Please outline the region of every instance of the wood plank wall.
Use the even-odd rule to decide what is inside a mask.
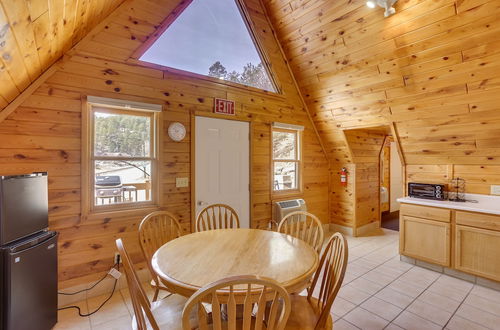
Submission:
[[[350,166],[351,156],[340,130],[394,124],[400,140],[410,180],[418,176],[425,182],[437,178],[445,182],[453,175],[466,177],[469,191],[488,193],[490,184],[498,183],[500,168],[500,149],[497,142],[500,137],[500,2],[495,0],[400,0],[395,4],[396,14],[386,19],[381,8],[369,9],[363,0],[318,1],[271,0],[265,2],[270,18],[331,160],[332,183],[338,181],[338,172],[342,166]],[[353,193],[332,184],[331,221],[340,224],[351,224],[353,211],[345,208],[337,209],[339,200],[345,200]]]
[[[237,87],[172,72],[164,69],[139,66],[135,62],[125,63],[135,50],[176,7],[179,2],[165,0],[153,6],[147,0],[135,0],[126,2],[82,41],[64,62],[59,70],[51,77],[10,116],[0,124],[0,173],[5,174],[47,170],[49,174],[50,228],[60,232],[59,253],[59,272],[60,288],[68,287],[93,280],[111,267],[115,251],[114,239],[123,237],[135,260],[141,260],[137,239],[137,226],[149,209],[132,212],[81,216],[81,136],[82,96],[93,95],[164,104],[161,155],[161,207],[174,213],[179,219],[185,232],[191,230],[191,188],[175,188],[175,176],[190,177],[191,160],[190,133],[191,116],[196,114],[209,115],[212,110],[214,97],[236,100],[237,119],[248,120],[252,123],[251,159],[253,227],[263,227],[271,217],[270,128],[273,121],[304,125],[304,193],[298,196],[306,200],[309,210],[317,215],[323,222],[328,223],[328,162],[281,53],[258,0],[245,1],[258,37],[265,49],[283,94],[279,95],[242,87]],[[165,130],[172,121],[180,121],[187,127],[188,137],[180,143],[170,141]]]
[[[390,190],[391,186],[390,181],[391,183],[390,176],[391,178],[390,167],[390,145],[392,141],[392,137],[388,136],[385,140],[384,144],[382,148],[380,159],[380,163],[381,187],[387,189],[388,196],[390,197]],[[380,203],[381,213],[385,212],[390,210],[390,198],[386,203]]]
[[[380,160],[379,156],[387,133],[385,128],[380,129],[353,129],[344,131],[346,139],[355,169],[354,176],[354,196],[353,201],[354,211],[353,228],[355,229],[370,223],[379,221],[380,217],[380,206],[378,197],[380,184],[380,167],[379,169]]]
[[[440,184],[449,184],[449,181],[454,177],[462,178],[466,180],[466,184],[465,188],[467,193],[484,194],[490,194],[490,185],[496,185],[500,184],[500,167],[492,165],[468,165],[457,164],[453,165],[408,165],[406,169],[408,182],[422,182]]]
[[[72,0],[0,0],[0,111],[34,81],[52,64],[80,40],[97,24],[110,14],[123,0],[88,0],[82,1]]]

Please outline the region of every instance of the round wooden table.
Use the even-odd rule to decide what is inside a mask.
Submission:
[[[251,229],[221,229],[217,230],[199,232],[182,236],[163,245],[154,255],[152,259],[152,266],[164,284],[176,293],[189,297],[200,288],[208,284],[226,277],[241,275],[254,275],[271,278],[279,282],[290,293],[297,293],[305,289],[318,266],[318,256],[314,249],[303,241],[287,235],[270,231]]]

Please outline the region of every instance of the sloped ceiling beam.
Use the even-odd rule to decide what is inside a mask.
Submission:
[[[121,4],[125,0],[36,0],[0,0],[0,114],[10,103],[17,102],[16,98],[31,85],[38,82],[38,78],[46,73],[51,71],[50,66],[61,58],[63,54],[76,44],[91,30]]]

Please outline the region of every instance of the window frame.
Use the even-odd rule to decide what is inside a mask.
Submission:
[[[137,209],[152,208],[158,208],[160,192],[159,191],[159,175],[160,153],[158,149],[160,142],[160,125],[161,121],[160,116],[161,112],[145,109],[140,109],[135,107],[132,109],[122,106],[117,106],[109,104],[101,104],[89,102],[85,99],[84,106],[85,114],[83,118],[82,133],[82,212],[83,215],[111,212],[128,211]],[[149,201],[132,202],[128,202],[104,205],[95,205],[95,161],[116,160],[139,161],[143,160],[151,162],[151,171],[150,180],[151,184],[150,191],[151,197]],[[150,157],[119,157],[95,156],[94,150],[95,146],[95,125],[94,116],[95,112],[104,113],[130,115],[141,116],[150,118]]]
[[[302,188],[303,178],[303,165],[302,136],[303,132],[299,129],[289,128],[273,127],[272,125],[271,130],[270,142],[271,148],[271,192],[272,196],[284,196],[301,194],[303,190]],[[275,173],[274,175],[275,163],[278,162],[293,162],[298,164],[297,168],[296,179],[296,188],[292,189],[278,190],[275,189]],[[274,132],[280,132],[291,133],[295,134],[296,138],[295,137],[296,159],[274,159]]]
[[[154,35],[139,46],[126,62],[156,69],[171,73],[208,81],[215,83],[237,88],[261,93],[263,92],[271,95],[284,96],[282,87],[279,83],[278,77],[275,73],[269,57],[262,44],[261,37],[257,36],[257,30],[252,20],[245,3],[241,0],[233,0],[236,4],[246,27],[253,42],[265,70],[275,91],[268,91],[255,87],[213,77],[206,75],[172,67],[140,60],[142,56],[161,36],[192,2],[188,1],[182,3],[175,9],[176,15],[167,17],[160,25]]]

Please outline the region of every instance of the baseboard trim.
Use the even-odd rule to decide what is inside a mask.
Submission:
[[[339,225],[339,224],[330,223],[329,226],[329,230],[333,232],[339,232],[345,235],[352,236],[353,236],[353,231],[352,227]]]
[[[372,232],[380,228],[380,222],[376,221],[367,224],[357,228],[356,227],[355,236],[361,236]]]
[[[466,281],[488,288],[498,291],[500,291],[500,282],[498,282],[463,272],[458,270],[429,263],[418,260],[414,258],[408,257],[400,254],[400,260],[404,262],[408,263],[427,269]]]

